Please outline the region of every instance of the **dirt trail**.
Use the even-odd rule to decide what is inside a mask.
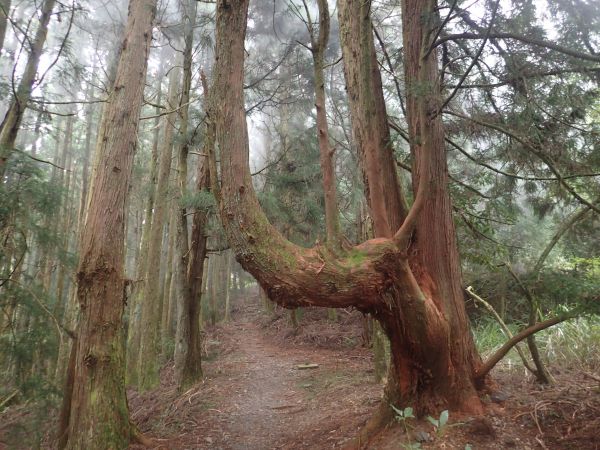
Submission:
[[[204,365],[205,381],[181,396],[177,396],[167,380],[163,385],[163,393],[152,393],[133,397],[130,402],[136,423],[150,436],[160,438],[165,449],[254,450],[287,449],[319,449],[338,448],[356,433],[368,418],[379,400],[381,388],[373,382],[369,352],[363,348],[341,348],[333,350],[278,342],[266,335],[251,311],[245,311],[244,318],[225,326],[220,334],[221,346],[230,349]],[[298,370],[298,365],[307,363],[319,364],[317,369]]]
[[[287,437],[297,431],[294,424],[300,414],[307,411],[306,392],[300,392],[301,388],[297,381],[303,376],[295,373],[297,365],[308,361],[296,352],[283,352],[267,341],[253,322],[245,322],[240,324],[236,338],[238,345],[240,371],[237,375],[237,382],[229,392],[232,412],[229,418],[231,435],[236,438],[231,443],[231,448],[236,450],[280,447]]]

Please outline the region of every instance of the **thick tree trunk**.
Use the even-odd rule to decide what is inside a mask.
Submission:
[[[288,308],[300,306],[354,307],[375,317],[382,325],[391,342],[393,383],[389,383],[379,420],[372,422],[375,427],[391,416],[388,401],[401,407],[413,406],[419,414],[436,413],[445,408],[480,413],[481,406],[474,387],[474,377],[478,360],[469,331],[462,297],[456,294],[456,286],[460,286],[460,275],[447,188],[443,129],[438,116],[431,114],[432,108],[439,104],[439,94],[432,88],[431,94],[415,96],[408,111],[411,129],[415,130],[413,145],[419,168],[415,201],[404,221],[400,220],[403,202],[399,192],[395,205],[385,203],[385,195],[398,190],[395,172],[388,174],[394,179],[374,188],[373,179],[384,180],[381,170],[390,167],[391,150],[384,130],[373,120],[360,124],[363,105],[349,87],[354,132],[362,133],[366,124],[378,130],[365,139],[361,133],[359,148],[367,162],[379,168],[370,175],[370,166],[366,168],[373,219],[376,227],[386,224],[377,234],[383,237],[370,240],[335,258],[320,248],[306,249],[298,247],[286,240],[268,223],[254,193],[248,166],[248,143],[243,94],[243,69],[247,0],[217,2],[217,56],[214,74],[214,90],[221,100],[215,105],[216,139],[220,151],[221,187],[213,180],[221,218],[228,240],[242,266],[254,275],[271,299]],[[419,53],[416,58],[407,48],[406,64],[418,69],[419,82],[436,86],[435,54]],[[372,41],[367,2],[360,1],[354,18],[363,20],[364,32],[352,35]],[[357,47],[346,61],[350,78],[365,68],[357,65],[362,54]],[[378,79],[377,64],[370,57],[367,74],[359,78],[363,84]],[[432,248],[418,237],[430,232],[442,248]],[[342,34],[349,31],[344,27],[354,19],[340,12]],[[380,97],[380,89],[372,86],[365,101],[377,105],[368,96]],[[433,10],[421,9],[419,17],[433,17]],[[436,223],[429,223],[421,218],[422,212]],[[416,231],[416,243],[412,238],[415,225],[423,228]],[[432,261],[431,251],[444,261]],[[216,174],[216,159],[212,154],[211,163]],[[416,8],[417,0],[405,7]],[[419,32],[426,35],[429,30],[422,28]],[[440,274],[430,272],[437,269],[443,270]]]
[[[42,6],[39,25],[31,45],[29,56],[21,79],[18,86],[15,90],[15,96],[12,100],[9,108],[0,127],[0,182],[4,178],[6,167],[6,163],[14,147],[19,129],[31,95],[40,59],[46,40],[48,30],[48,26],[56,0],[45,0]]]
[[[103,123],[97,142],[99,161],[90,195],[90,205],[85,226],[81,238],[81,256],[77,273],[78,285],[77,295],[81,311],[76,348],[74,376],[66,449],[86,449],[127,448],[132,435],[125,390],[125,351],[122,319],[125,305],[124,250],[126,205],[137,140],[137,130],[143,94],[152,26],[156,5],[155,0],[131,0],[127,25],[114,88],[102,119]]]
[[[447,321],[448,333],[449,366],[443,371],[449,374],[445,390],[442,395],[447,396],[453,406],[468,410],[480,411],[481,406],[473,388],[473,375],[480,362],[472,337],[464,303],[461,270],[448,186],[448,174],[442,117],[440,109],[442,102],[440,90],[436,49],[429,51],[431,43],[427,40],[434,34],[434,26],[439,25],[435,0],[405,0],[402,5],[403,33],[405,60],[405,77],[407,89],[407,111],[411,152],[413,159],[413,191],[419,192],[421,180],[427,180],[428,197],[417,220],[415,236],[416,241],[411,250],[411,263],[415,268],[415,275],[424,289],[428,290],[438,309]]]

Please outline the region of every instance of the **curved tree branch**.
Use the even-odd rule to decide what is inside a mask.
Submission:
[[[579,312],[572,312],[537,323],[523,330],[512,338],[510,339],[499,349],[480,367],[479,367],[474,375],[476,379],[480,380],[485,377],[506,354],[517,344],[528,337],[538,332],[567,320],[575,318],[579,316]]]

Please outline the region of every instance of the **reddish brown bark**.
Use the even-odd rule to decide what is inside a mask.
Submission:
[[[179,389],[183,390],[196,382],[202,377],[201,362],[201,349],[199,315],[200,294],[203,272],[203,262],[206,255],[206,244],[205,229],[207,216],[205,211],[195,211],[194,215],[191,246],[188,242],[188,233],[187,208],[182,204],[178,209],[176,219],[177,234],[176,238],[177,262],[176,266],[177,294],[177,322],[174,357],[176,378]],[[187,161],[189,146],[187,133],[189,113],[189,103],[192,75],[193,31],[196,18],[196,3],[192,0],[181,4],[185,43],[184,51],[182,93],[180,100],[180,130],[183,141],[179,146],[179,164],[178,168],[179,204],[187,192]],[[202,159],[199,163],[197,186],[199,191],[208,185],[206,173],[207,166]]]
[[[408,50],[406,63],[419,68],[411,82],[430,84],[432,88],[428,94],[413,97],[408,112],[419,176],[415,183],[416,200],[404,219],[400,193],[397,207],[385,205],[384,194],[397,191],[397,178],[373,188],[382,178],[380,170],[388,165],[382,163],[392,157],[388,141],[385,147],[374,145],[388,129],[380,123],[365,116],[373,105],[372,98],[381,95],[376,85],[366,97],[355,91],[350,96],[354,132],[361,137],[360,149],[368,163],[365,171],[374,218],[380,238],[370,240],[335,258],[318,248],[306,249],[295,246],[281,236],[268,222],[259,206],[253,190],[248,167],[248,144],[242,84],[247,0],[217,2],[217,54],[214,91],[220,100],[215,106],[216,140],[220,153],[221,190],[214,179],[213,184],[219,204],[221,218],[230,244],[243,267],[254,275],[271,299],[286,307],[309,306],[339,307],[352,306],[371,314],[380,321],[391,342],[393,377],[379,417],[372,424],[378,426],[390,416],[387,402],[413,407],[420,413],[434,413],[445,408],[480,413],[481,406],[474,387],[474,375],[478,360],[469,332],[462,297],[455,291],[461,280],[448,197],[443,128],[437,114],[431,114],[439,103],[439,93],[435,89],[435,52],[424,58],[422,49],[417,58]],[[361,17],[364,32],[371,34],[368,10],[360,9],[366,2],[339,2],[341,28]],[[346,64],[350,66],[348,88],[368,82],[368,76],[359,77],[358,62],[365,59],[366,48],[372,48],[372,35],[369,46],[355,46]],[[420,8],[421,17],[433,17],[432,1]],[[424,36],[428,29],[415,30],[406,22],[412,36]],[[414,1],[402,4],[410,12],[420,6]],[[431,246],[423,237],[432,232],[437,246]],[[342,4],[357,9],[351,19]],[[376,79],[376,66],[370,65],[368,73]],[[365,141],[366,130],[373,134]],[[377,165],[379,171],[370,172]],[[212,165],[217,165],[213,154]],[[436,256],[444,261],[432,260]]]
[[[77,276],[78,282],[77,295],[81,312],[76,349],[74,378],[66,449],[84,449],[126,448],[132,436],[125,390],[125,353],[122,318],[125,304],[124,249],[126,205],[137,140],[137,130],[143,94],[152,24],[156,5],[154,0],[131,0],[127,27],[113,91],[103,116],[103,125],[97,141],[98,164],[90,193],[89,209],[81,239],[81,253]]]
[[[412,176],[414,192],[419,192],[421,179],[427,182],[427,199],[416,220],[415,241],[411,249],[411,263],[415,268],[415,274],[424,288],[436,302],[436,306],[448,321],[449,365],[448,395],[459,397],[469,392],[464,401],[473,403],[472,407],[479,410],[478,401],[472,388],[472,372],[480,363],[472,338],[464,304],[461,270],[448,186],[448,175],[443,125],[439,109],[442,103],[439,81],[436,50],[429,51],[430,44],[427,40],[436,24],[436,2],[432,0],[404,0],[402,6],[403,34],[405,61],[405,75],[410,145],[413,162]],[[457,397],[453,402],[460,402]]]
[[[391,144],[381,78],[376,57],[370,15],[371,2],[363,0],[340,0],[338,4],[338,19],[340,26],[340,39],[344,64],[344,71],[349,100],[352,123],[352,133],[359,157],[363,178],[365,194],[373,221],[375,237],[391,237],[399,228],[407,212],[406,203],[399,182]]]

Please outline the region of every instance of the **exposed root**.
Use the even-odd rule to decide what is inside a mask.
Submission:
[[[142,445],[146,447],[154,447],[158,444],[152,439],[143,434],[134,424],[130,422],[131,432],[131,437],[133,442]]]
[[[381,431],[393,421],[394,417],[392,410],[384,399],[382,401],[378,409],[375,413],[361,429],[356,437],[344,445],[343,450],[360,450],[369,448],[369,444],[374,437],[378,435]]]

